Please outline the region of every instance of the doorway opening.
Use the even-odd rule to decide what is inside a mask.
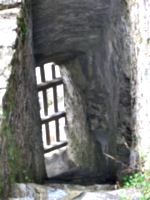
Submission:
[[[54,65],[53,63],[48,63],[36,68],[37,83],[39,100],[40,106],[40,112],[42,127],[42,134],[44,149],[45,153],[52,151],[54,149],[60,148],[63,146],[67,145],[66,142],[66,136],[64,131],[64,127],[66,123],[66,114],[64,104],[64,93],[63,82],[60,74],[59,67],[58,65]]]
[[[50,177],[54,175],[56,175],[68,169],[68,168],[65,167],[66,157],[66,147],[68,143],[64,129],[64,127],[66,124],[66,114],[64,102],[64,88],[62,79],[60,73],[59,66],[54,64],[55,63],[46,63],[46,64],[36,67],[36,71],[37,83],[39,101],[40,107],[40,111],[42,130],[42,137],[43,141],[44,153],[46,169],[48,177]]]

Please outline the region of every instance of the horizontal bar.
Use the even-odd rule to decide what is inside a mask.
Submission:
[[[38,84],[37,89],[38,87],[38,91],[40,91],[51,88],[52,87],[62,84],[63,84],[62,78],[57,78],[55,79],[54,79],[50,81],[45,82],[40,84]]]
[[[68,142],[66,141],[62,142],[58,142],[58,144],[50,145],[51,147],[47,149],[44,149],[44,153],[48,153],[54,150],[61,148],[65,146],[67,146]]]
[[[45,117],[41,119],[41,123],[44,124],[51,121],[61,118],[66,116],[66,112],[64,111],[60,111],[62,112],[57,112],[52,115],[46,116]]]

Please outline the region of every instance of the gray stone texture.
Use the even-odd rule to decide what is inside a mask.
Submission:
[[[68,129],[69,150],[70,156],[77,166],[85,168],[102,173],[106,178],[115,176],[116,170],[115,160],[105,157],[102,151],[101,144],[95,140],[95,133],[99,128],[108,134],[108,154],[115,158],[129,163],[129,153],[121,154],[117,150],[117,138],[124,138],[128,146],[131,147],[131,120],[130,71],[130,45],[129,21],[127,9],[127,4],[122,0],[115,1],[111,0],[102,1],[82,0],[47,1],[33,0],[33,36],[35,57],[37,66],[46,62],[52,61],[60,65],[62,75],[65,87],[65,98],[67,115]],[[122,145],[123,151],[127,149],[126,145]]]
[[[135,168],[134,164],[137,158],[137,152],[144,148],[144,154],[148,155],[150,140],[149,133],[150,129],[149,76],[149,62],[150,50],[149,25],[150,19],[149,12],[150,4],[148,0],[139,1],[137,0],[94,0],[54,0],[32,0],[33,30],[33,44],[32,41],[32,31],[31,15],[28,19],[28,39],[24,50],[20,45],[15,55],[20,59],[15,60],[15,67],[13,68],[7,92],[4,99],[4,109],[7,113],[4,112],[6,119],[3,123],[6,128],[11,127],[11,137],[7,140],[10,135],[9,131],[4,134],[0,133],[0,184],[2,183],[8,191],[11,171],[8,165],[8,161],[15,166],[21,166],[21,172],[16,167],[13,171],[15,180],[18,180],[18,173],[21,180],[26,177],[23,173],[22,167],[26,167],[29,171],[28,175],[36,182],[40,182],[45,175],[40,122],[39,109],[36,86],[34,67],[42,64],[46,62],[54,62],[60,65],[62,75],[65,87],[65,97],[67,116],[67,127],[66,131],[68,139],[69,156],[76,166],[102,174],[104,179],[113,179],[116,174],[116,159],[125,164],[129,165],[129,155],[131,150],[130,164]],[[101,133],[107,133],[108,145],[106,150],[101,139]],[[19,155],[20,160],[15,158],[18,163],[13,162],[15,152],[20,148]],[[131,135],[132,131],[138,139],[135,144]],[[16,144],[16,150],[12,153],[12,145]],[[13,105],[8,104],[10,98]],[[84,194],[78,198],[80,199],[84,198]],[[106,158],[105,151],[110,157]],[[31,48],[34,43],[34,49]]]
[[[14,184],[11,189],[11,193],[10,198],[7,199],[10,200],[60,200],[58,199],[65,200],[72,200],[70,199],[79,200],[121,200],[125,198],[125,199],[136,200],[140,200],[143,195],[142,194],[138,189],[131,188],[129,189],[118,189],[114,190],[115,185],[95,185],[85,186],[77,185],[57,184],[38,185],[36,184]]]
[[[149,13],[150,5],[150,0],[145,0],[137,1],[139,0],[131,1],[127,0],[130,20],[130,31],[131,41],[130,45],[131,53],[131,89],[132,103],[131,101],[132,109],[132,118],[133,140],[131,152],[130,165],[134,171],[137,165],[138,153],[143,158],[144,158],[145,163],[143,167],[143,161],[141,166],[138,167],[143,169],[149,169],[150,151],[150,97],[149,93],[150,89],[150,11]]]
[[[3,118],[0,131],[0,195],[4,198],[2,199],[6,199],[9,193],[10,183],[13,183],[14,181],[21,182],[33,182],[42,183],[46,176],[44,161],[44,154],[42,142],[41,125],[39,110],[39,105],[38,100],[36,80],[35,73],[35,64],[33,55],[32,34],[32,27],[31,8],[29,5],[25,14],[23,9],[18,22],[19,26],[17,30],[18,30],[18,36],[17,40],[15,44],[16,51],[11,62],[12,69],[11,74],[8,81],[7,90],[3,99]],[[25,33],[25,27],[29,31]]]
[[[17,34],[16,33],[14,30],[16,29],[17,25],[17,17],[19,13],[20,8],[12,8],[14,9],[9,9],[1,10],[0,13],[0,122],[2,118],[2,97],[3,97],[6,90],[7,80],[9,78],[11,71],[11,67],[10,63],[14,52],[13,46],[14,46]]]

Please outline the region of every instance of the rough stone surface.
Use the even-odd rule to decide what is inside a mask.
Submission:
[[[130,70],[130,44],[129,18],[126,1],[120,0],[115,1],[111,0],[101,1],[97,0],[93,2],[92,0],[68,1],[69,0],[59,1],[47,1],[33,0],[33,35],[35,59],[37,65],[52,61],[60,65],[62,75],[65,87],[65,97],[68,126],[66,130],[68,136],[69,146],[69,154],[74,163],[78,166],[102,173],[106,179],[111,177],[115,177],[116,165],[114,160],[107,157],[103,154],[102,148],[102,144],[96,140],[95,133],[100,129],[108,135],[108,145],[107,154],[128,164],[129,162],[129,151],[126,149],[131,147],[131,100],[130,91],[131,87],[130,82],[131,75]],[[127,153],[117,152],[117,141],[122,142],[121,147],[122,151]]]
[[[15,45],[16,51],[11,62],[12,68],[11,76],[10,76],[7,87],[7,90],[3,99],[3,118],[2,125],[0,131],[0,193],[3,197],[3,199],[7,199],[7,195],[9,194],[9,189],[10,183],[15,181],[22,182],[33,182],[42,183],[46,176],[44,161],[44,154],[42,142],[41,126],[38,100],[36,80],[35,73],[35,67],[34,58],[30,55],[33,55],[32,42],[32,34],[31,7],[28,7],[27,11],[25,14],[22,9],[22,13],[18,21],[19,26],[18,29],[18,38]],[[28,32],[25,30],[28,29]]]
[[[86,186],[88,187],[77,185],[56,184],[46,185],[45,187],[44,185],[28,184],[14,184],[11,189],[11,196],[8,200],[60,200],[58,199],[65,200],[69,200],[73,199],[78,200],[107,200],[121,200],[124,198],[132,200],[140,200],[140,199],[142,195],[137,189],[126,189],[114,190],[114,185],[100,185]]]
[[[9,78],[11,70],[11,66],[10,64],[14,51],[13,47],[15,43],[17,33],[13,30],[17,28],[17,21],[16,19],[19,13],[20,8],[14,8],[12,9],[7,9],[0,11],[0,84],[1,82],[0,89],[0,121],[2,118],[2,99],[6,90],[7,80]]]
[[[128,7],[130,19],[130,25],[131,45],[130,50],[131,48],[131,61],[132,65],[131,70],[131,84],[132,106],[132,119],[133,135],[134,141],[132,146],[131,157],[130,161],[132,169],[135,169],[137,160],[139,154],[147,161],[145,167],[149,167],[150,153],[149,155],[150,147],[150,97],[149,93],[150,89],[150,11],[149,13],[150,8],[150,4],[149,0],[140,0],[142,1],[134,0],[130,0],[132,1],[127,0]]]
[[[44,155],[45,159],[45,164],[46,168],[47,176],[50,177],[60,174],[64,172],[66,172],[72,168],[75,167],[71,161],[68,155],[67,148],[65,147],[62,148],[57,150],[55,150],[49,153],[47,153]]]
[[[103,174],[104,180],[114,179],[116,172],[116,159],[128,165],[130,156],[131,166],[135,167],[137,157],[136,152],[140,152],[144,148],[144,154],[148,155],[150,138],[149,137],[150,125],[149,82],[149,46],[150,42],[149,33],[149,13],[150,3],[146,0],[141,1],[135,0],[108,0],[104,1],[100,0],[80,0],[66,0],[62,1],[56,0],[33,0],[33,31],[34,53],[31,45],[33,41],[29,40],[30,46],[27,45],[28,57],[23,52],[19,51],[18,58],[24,55],[24,59],[22,63],[17,65],[17,70],[12,70],[11,80],[17,80],[18,87],[10,82],[8,89],[14,96],[7,92],[4,101],[4,108],[7,112],[6,119],[13,128],[13,132],[19,141],[19,147],[22,153],[20,157],[26,162],[29,168],[32,159],[26,159],[26,156],[37,155],[38,149],[40,153],[34,160],[37,164],[39,160],[38,158],[42,158],[41,164],[43,161],[43,157],[41,151],[37,148],[41,147],[41,135],[39,113],[39,108],[37,100],[34,69],[33,71],[34,62],[33,53],[37,65],[52,61],[61,66],[61,72],[65,86],[65,94],[68,126],[66,127],[66,131],[69,143],[69,155],[76,166]],[[12,151],[11,145],[14,141],[13,136],[6,144],[7,138],[0,136],[0,158],[1,180],[5,180],[3,183],[8,186],[9,169],[7,165],[7,160],[13,161],[15,155]],[[12,105],[8,106],[6,100],[10,98],[17,108],[15,111]],[[32,133],[28,140],[25,136],[26,131]],[[29,154],[24,153],[22,147],[26,147],[29,150]],[[35,165],[37,175],[40,171],[37,165]],[[8,146],[9,157],[5,150]],[[31,142],[26,146],[26,140]],[[135,135],[138,140],[134,143]],[[29,110],[29,116],[25,113]],[[78,198],[84,198],[84,194]],[[10,136],[9,130],[6,135]],[[15,179],[19,179],[16,174]],[[21,177],[27,177],[22,174]],[[30,123],[32,118],[33,124]],[[134,134],[132,138],[132,130]],[[29,30],[32,29],[30,25]]]

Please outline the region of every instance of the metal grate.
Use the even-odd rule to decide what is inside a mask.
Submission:
[[[40,84],[39,82],[37,86],[38,90],[38,94],[39,93],[41,92],[42,98],[42,102],[43,116],[41,113],[41,122],[44,127],[45,125],[46,144],[49,147],[45,149],[45,153],[49,152],[56,149],[60,148],[67,145],[67,141],[60,141],[60,133],[61,135],[59,120],[63,117],[66,124],[66,118],[65,120],[66,114],[67,113],[63,110],[60,111],[58,107],[58,94],[57,87],[64,84],[61,77],[57,77],[56,72],[56,66],[53,64],[49,64],[49,70],[46,74],[45,71],[45,65],[40,66],[39,68],[40,80],[41,78]],[[53,112],[54,110],[53,114],[52,111],[49,111],[49,101],[48,94],[49,89],[53,89],[51,91],[53,99],[52,100],[53,103],[52,103],[51,107],[53,107]],[[50,122],[52,122],[56,125],[54,125],[55,129],[55,144],[54,143],[53,145],[51,140],[54,130],[51,130]],[[46,78],[46,75],[48,75],[48,78]]]

